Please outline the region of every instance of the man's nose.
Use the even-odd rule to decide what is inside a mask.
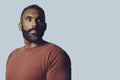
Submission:
[[[32,27],[36,27],[37,23],[37,21],[35,20],[33,20],[32,25]]]

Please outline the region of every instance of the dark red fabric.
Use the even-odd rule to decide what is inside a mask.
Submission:
[[[33,48],[19,48],[13,51],[8,58],[7,64],[6,67],[6,80],[71,80],[71,62],[69,57],[65,51],[59,47],[51,43],[46,42],[46,43],[43,44]]]

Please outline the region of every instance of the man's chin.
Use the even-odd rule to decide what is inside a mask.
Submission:
[[[35,41],[39,38],[38,37],[34,35],[30,35],[32,36],[28,37],[30,40]]]
[[[30,34],[30,32],[27,32],[23,31],[23,37],[28,41],[34,43],[41,43],[43,34]]]
[[[34,43],[38,42],[38,38],[36,36],[32,36],[30,37],[24,38],[30,42],[34,42]]]

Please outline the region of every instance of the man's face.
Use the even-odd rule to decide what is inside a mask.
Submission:
[[[36,43],[40,41],[38,40],[41,40],[43,35],[46,28],[46,23],[42,21],[43,15],[41,15],[37,9],[27,9],[23,14],[22,18],[22,22],[21,23],[22,27],[23,37],[27,40],[31,42],[35,42]]]

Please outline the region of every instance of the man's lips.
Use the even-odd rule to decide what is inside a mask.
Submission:
[[[32,30],[28,33],[33,34],[38,32],[36,30]]]

